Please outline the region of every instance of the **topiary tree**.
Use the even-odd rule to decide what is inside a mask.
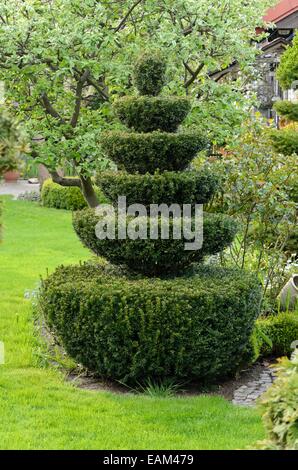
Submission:
[[[217,189],[217,178],[210,171],[188,172],[184,171],[198,152],[207,147],[208,143],[203,135],[181,131],[177,132],[178,127],[190,111],[191,105],[189,98],[173,96],[154,96],[160,91],[165,79],[164,60],[158,55],[145,53],[138,61],[134,78],[140,94],[136,96],[123,97],[115,103],[115,110],[121,122],[129,127],[130,131],[112,131],[102,134],[101,145],[107,156],[117,164],[122,172],[99,174],[98,182],[116,207],[119,196],[128,195],[129,204],[140,203],[148,206],[152,203],[160,204],[165,203],[207,203]],[[74,218],[74,227],[79,236],[86,245],[98,255],[106,257],[114,264],[126,265],[132,270],[149,275],[162,275],[171,272],[175,274],[195,261],[201,261],[204,256],[214,254],[221,251],[231,243],[236,232],[235,222],[224,215],[205,214],[204,223],[204,244],[202,250],[194,251],[184,249],[185,239],[176,240],[146,239],[122,239],[116,236],[114,240],[100,239],[96,236],[95,227],[99,219],[94,211],[77,212]],[[174,223],[171,217],[170,224]]]
[[[208,144],[204,136],[177,129],[191,109],[189,98],[157,95],[164,81],[164,59],[146,54],[138,61],[134,80],[139,90],[140,95],[121,98],[114,106],[121,121],[130,127],[130,131],[108,132],[102,136],[101,143],[107,154],[119,167],[120,172],[99,174],[98,184],[115,206],[117,218],[115,239],[100,239],[96,234],[96,225],[104,219],[93,208],[74,213],[73,222],[76,232],[84,244],[95,253],[108,259],[111,263],[125,267],[119,272],[114,268],[85,265],[75,268],[61,268],[44,283],[41,298],[41,307],[49,324],[56,332],[71,355],[86,366],[105,376],[132,382],[166,377],[213,380],[217,377],[234,371],[247,355],[248,344],[254,321],[258,314],[260,299],[260,289],[256,279],[245,272],[198,266],[205,257],[220,252],[232,242],[237,230],[236,222],[222,214],[204,214],[204,234],[203,247],[199,250],[185,250],[185,239],[175,239],[171,230],[169,239],[162,239],[160,230],[157,238],[142,237],[136,226],[135,236],[122,238],[118,231],[120,215],[117,211],[117,197],[127,195],[129,204],[142,203],[147,207],[153,202],[157,204],[168,203],[191,204],[194,213],[194,204],[206,203],[213,195],[219,184],[218,178],[209,171],[185,171],[198,151],[204,149]],[[170,213],[170,230],[175,222],[174,216]],[[159,230],[164,225],[161,215],[158,219]],[[128,232],[130,221],[128,217],[126,228]],[[194,215],[191,223],[195,226]]]

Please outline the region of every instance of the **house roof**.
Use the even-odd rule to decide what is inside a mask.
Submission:
[[[298,11],[298,0],[282,0],[274,7],[270,8],[264,18],[267,22],[277,23],[278,22],[297,11]]]

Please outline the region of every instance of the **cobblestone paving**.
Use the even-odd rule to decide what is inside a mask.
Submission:
[[[256,401],[270,386],[273,382],[275,378],[274,371],[266,367],[262,371],[257,379],[247,382],[247,384],[241,386],[234,391],[233,399],[232,401],[234,404],[246,406],[254,406]]]

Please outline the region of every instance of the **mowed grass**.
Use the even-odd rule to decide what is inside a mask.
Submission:
[[[168,398],[152,398],[144,395],[120,394],[106,392],[81,390],[66,382],[62,374],[51,367],[43,367],[38,357],[39,339],[33,325],[31,303],[24,296],[25,291],[35,289],[40,276],[52,271],[59,264],[75,263],[90,257],[89,252],[83,248],[72,230],[70,213],[40,207],[35,203],[15,201],[3,197],[5,205],[3,217],[4,221],[3,241],[0,248],[0,340],[5,342],[6,363],[0,367],[0,449],[240,449],[253,444],[264,437],[260,418],[255,410],[234,406],[220,397],[208,396]]]

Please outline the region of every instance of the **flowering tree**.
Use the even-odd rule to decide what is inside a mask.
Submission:
[[[242,118],[243,97],[240,93],[245,82],[245,75],[258,52],[252,42],[256,37],[255,29],[262,24],[262,16],[271,1],[211,0],[147,0],[120,0],[116,2],[92,0],[82,2],[78,0],[0,0],[0,79],[5,81],[7,104],[25,124],[32,141],[32,154],[48,167],[54,180],[63,185],[79,185],[91,208],[98,203],[91,180],[92,171],[102,163],[102,156],[98,144],[98,134],[108,124],[111,113],[110,103],[116,93],[121,93],[131,85],[129,80],[135,57],[143,47],[165,49],[170,63],[168,92],[193,95],[197,99],[189,122],[204,121],[211,130],[211,138],[225,141],[231,134],[231,128],[239,126]],[[236,60],[244,74],[235,82],[220,85],[210,78],[210,72],[224,69]],[[67,164],[74,169],[79,178],[62,178],[57,171],[58,166]]]

